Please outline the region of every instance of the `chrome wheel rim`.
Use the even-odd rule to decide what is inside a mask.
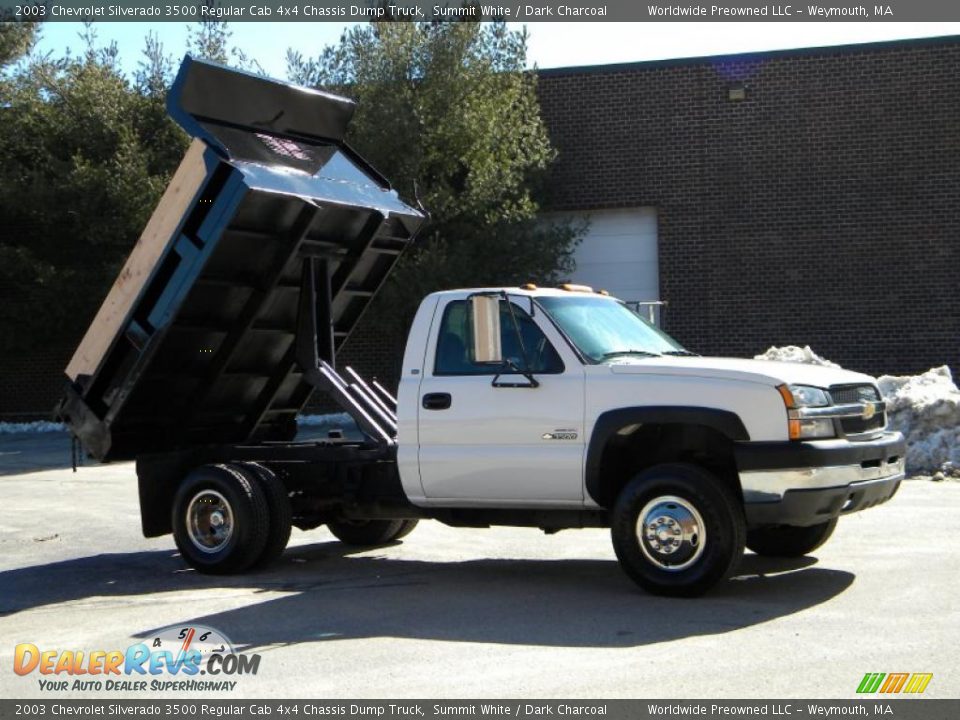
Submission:
[[[641,551],[648,560],[660,569],[675,572],[689,568],[702,556],[706,542],[706,527],[701,515],[689,501],[676,496],[659,496],[648,502],[639,514],[636,526],[636,533]]]
[[[224,495],[214,490],[207,489],[196,494],[188,504],[186,514],[187,534],[192,544],[200,551],[206,553],[216,553],[226,546],[233,534],[235,522],[231,506]]]

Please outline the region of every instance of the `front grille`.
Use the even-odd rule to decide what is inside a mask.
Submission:
[[[839,405],[879,401],[881,398],[878,390],[873,385],[847,385],[843,386],[834,386],[829,389],[830,395],[834,403]]]
[[[880,392],[872,385],[862,384],[864,385],[854,385],[834,386],[829,389],[829,394],[836,405],[861,404],[868,402],[877,402],[881,400]],[[878,412],[875,416],[868,420],[859,417],[842,419],[840,423],[844,434],[849,435],[860,434],[882,429],[886,423],[886,417],[884,412]]]

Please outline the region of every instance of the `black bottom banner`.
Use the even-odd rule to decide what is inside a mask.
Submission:
[[[890,699],[871,698],[867,700],[826,701],[822,700],[609,700],[406,700],[384,701],[342,700],[48,700],[0,700],[0,718],[46,718],[133,717],[152,716],[168,718],[307,718],[342,717],[363,719],[408,720],[412,718],[519,719],[578,717],[601,718],[613,720],[658,720],[756,717],[785,719],[858,717],[894,720],[954,720],[960,717],[960,700]]]

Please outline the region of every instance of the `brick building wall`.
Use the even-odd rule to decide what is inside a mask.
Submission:
[[[960,307],[957,278],[960,265],[960,37],[750,55],[540,71],[539,91],[544,119],[560,155],[551,175],[549,209],[580,211],[602,208],[653,206],[658,210],[661,296],[669,302],[663,325],[685,345],[702,353],[750,356],[774,344],[806,344],[844,366],[872,373],[909,373],[946,363],[960,370]],[[72,347],[28,357],[0,357],[0,419],[45,417],[57,398]],[[388,338],[363,321],[343,348],[339,361],[394,388],[404,347],[401,332]],[[744,100],[730,100],[731,89],[745,91]],[[312,407],[330,408],[319,398]]]
[[[960,266],[960,38],[953,38],[603,67],[541,71],[539,89],[543,115],[559,154],[550,182],[553,209],[572,210],[650,205],[658,208],[661,297],[669,303],[664,320],[665,328],[690,348],[705,354],[753,355],[775,344],[806,344],[844,366],[872,373],[909,373],[946,363],[960,369],[960,305],[957,279]],[[743,89],[744,100],[731,100],[731,91]]]

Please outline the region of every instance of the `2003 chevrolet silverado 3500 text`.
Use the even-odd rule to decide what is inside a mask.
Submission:
[[[144,534],[172,533],[186,563],[205,573],[239,572],[271,562],[284,550],[293,525],[306,530],[325,524],[341,541],[359,545],[385,544],[405,536],[423,517],[462,527],[527,526],[550,532],[568,528],[610,527],[615,552],[628,576],[650,592],[672,595],[699,595],[730,574],[744,551],[790,556],[808,553],[828,539],[839,517],[892,498],[904,475],[905,440],[886,428],[885,407],[872,378],[835,368],[697,356],[612,298],[580,286],[450,290],[425,297],[409,331],[397,395],[334,366],[337,351],[425,219],[342,141],[354,105],[341,98],[235,72],[187,58],[171,93],[170,112],[196,139],[67,370],[68,384],[58,412],[93,457],[102,460],[136,458]],[[297,441],[295,418],[315,388],[326,392],[354,418],[364,438]]]

